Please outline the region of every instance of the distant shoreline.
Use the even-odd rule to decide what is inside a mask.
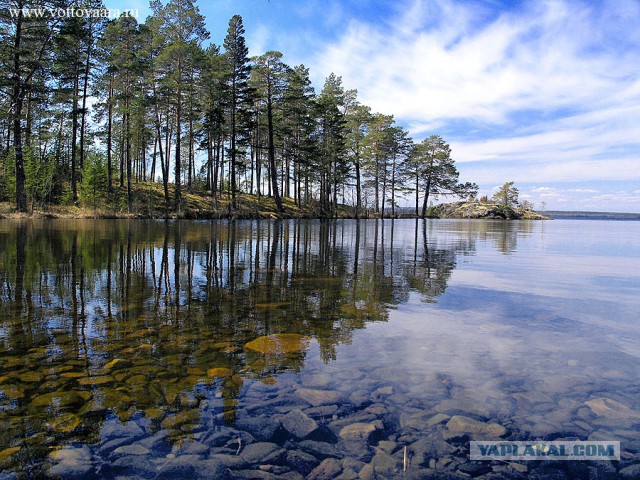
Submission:
[[[577,211],[544,211],[543,214],[553,219],[591,220],[611,220],[630,221],[628,220],[640,221],[640,213],[603,212]]]

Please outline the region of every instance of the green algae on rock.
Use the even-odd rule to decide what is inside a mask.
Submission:
[[[309,344],[309,338],[299,334],[271,334],[273,335],[261,336],[245,344],[245,348],[264,354],[269,354],[276,355],[302,351],[306,350]]]

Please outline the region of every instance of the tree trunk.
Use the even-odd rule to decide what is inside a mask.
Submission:
[[[425,189],[425,191],[423,203],[421,215],[421,218],[426,218],[426,216],[428,201],[430,190],[431,178],[428,178],[427,183]]]
[[[361,178],[360,163],[357,155],[355,161],[356,183],[356,193],[357,197],[356,204],[356,210],[355,215],[357,220],[359,218],[362,206]]]
[[[268,152],[271,175],[272,190],[277,209],[281,213],[284,211],[278,189],[277,173],[275,158],[274,132],[272,106],[272,101],[270,87],[268,87],[267,109],[268,125]]]
[[[26,189],[25,185],[26,181],[24,167],[24,160],[22,144],[22,130],[21,119],[23,106],[24,92],[21,85],[21,62],[20,55],[22,35],[22,14],[20,11],[16,25],[14,48],[13,95],[13,103],[14,107],[13,118],[14,151],[15,161],[16,193],[16,206],[18,211],[27,213],[28,209]],[[20,2],[19,7],[23,6]]]
[[[126,157],[126,165],[127,173],[126,171],[127,181],[127,192],[128,212],[132,214],[133,208],[133,195],[131,182],[132,174],[131,144],[130,133],[130,115],[127,110],[125,114],[125,129]],[[125,104],[125,107],[128,111],[128,100]]]
[[[85,154],[84,149],[86,122],[86,106],[88,94],[88,87],[90,70],[91,56],[91,39],[87,49],[87,55],[84,74],[83,95],[81,117],[80,140],[80,169],[83,171]]]
[[[109,194],[113,192],[113,183],[112,160],[112,128],[113,108],[112,104],[113,90],[113,74],[111,74],[109,81],[108,108],[107,131],[107,168],[108,190]]]
[[[181,184],[180,186],[181,178],[181,93],[182,93],[180,88],[177,89],[178,100],[176,104],[176,142],[175,165],[175,176],[174,205],[176,210],[179,210],[181,201]]]
[[[237,207],[236,202],[236,110],[237,106],[236,89],[236,80],[234,77],[233,81],[231,94],[232,98],[231,115],[231,155],[230,159],[231,187],[231,208],[235,211]]]
[[[419,177],[418,173],[416,173],[416,177],[415,196],[415,212],[416,218],[419,217]]]
[[[73,202],[77,204],[78,200],[77,185],[78,180],[77,169],[77,147],[78,113],[79,80],[79,72],[74,71],[73,89],[72,98],[72,128],[71,151],[71,175]],[[76,55],[80,54],[76,49]]]
[[[395,218],[395,188],[396,166],[396,157],[394,153],[392,168],[391,189],[391,202],[392,214],[392,218]]]

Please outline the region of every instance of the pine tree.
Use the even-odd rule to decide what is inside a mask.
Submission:
[[[347,133],[346,138],[348,153],[354,168],[354,172],[356,183],[356,207],[355,214],[357,219],[361,214],[363,205],[362,204],[362,163],[366,145],[365,140],[372,117],[371,111],[369,107],[357,103],[348,109],[346,117],[347,124],[346,125]]]
[[[236,201],[238,157],[242,147],[248,143],[250,138],[251,105],[252,101],[249,81],[251,68],[249,63],[248,52],[244,37],[245,32],[241,15],[234,15],[230,21],[227,35],[224,40],[225,56],[228,63],[228,71],[227,84],[229,99],[229,131],[230,146],[229,150],[230,160],[231,207],[234,211],[237,207]]]
[[[198,90],[201,101],[202,121],[202,147],[207,151],[206,176],[206,185],[217,203],[218,184],[220,172],[220,164],[225,134],[225,112],[227,108],[227,92],[225,80],[228,75],[227,69],[228,65],[218,46],[210,45],[205,52],[203,72]]]
[[[209,33],[206,29],[204,17],[200,14],[194,0],[172,0],[163,8],[159,2],[153,3],[154,13],[160,20],[159,33],[165,37],[166,42],[157,59],[157,63],[163,71],[162,78],[166,91],[170,93],[175,110],[175,123],[176,133],[174,181],[175,185],[174,206],[179,210],[182,200],[181,186],[182,150],[182,131],[184,98],[193,86],[194,71],[199,70],[200,51],[200,46],[203,41],[209,38]]]
[[[393,116],[375,113],[369,122],[367,135],[364,140],[365,144],[364,159],[365,157],[365,168],[369,180],[366,182],[369,189],[373,188],[374,192],[375,212],[384,215],[384,207],[391,166],[391,151],[393,139],[392,128],[393,122]]]
[[[17,210],[23,212],[28,211],[25,169],[25,159],[23,147],[23,127],[22,123],[26,98],[33,87],[34,79],[39,71],[45,70],[51,63],[49,58],[52,42],[58,28],[58,20],[50,16],[36,17],[25,17],[22,9],[35,7],[34,3],[27,0],[14,0],[10,2],[3,0],[0,4],[1,17],[0,42],[6,49],[3,55],[9,66],[0,73],[0,84],[10,85],[10,108],[12,135],[12,143],[15,165],[15,196]],[[38,7],[56,8],[66,6],[64,1],[41,1]],[[18,12],[16,16],[10,14],[9,7]]]
[[[518,206],[519,190],[513,186],[515,182],[511,181],[502,185],[497,192],[493,195],[492,199],[501,207],[505,209],[510,208],[514,208]]]
[[[348,173],[348,166],[346,161],[345,122],[344,108],[345,104],[345,94],[341,78],[332,73],[326,80],[322,91],[317,102],[317,110],[319,146],[319,154],[317,162],[320,184],[320,203],[322,214],[333,216],[337,206],[337,194],[338,186],[342,184]]]
[[[463,184],[458,182],[459,173],[451,156],[451,148],[440,136],[432,135],[416,145],[407,160],[406,172],[416,180],[416,214],[418,214],[418,198],[421,189],[423,193],[423,202],[420,217],[425,218],[429,199],[431,195],[455,195],[463,197],[477,193],[478,186],[468,182]]]
[[[261,56],[254,59],[255,64],[252,73],[255,78],[256,96],[263,99],[266,107],[267,131],[267,145],[271,187],[276,206],[279,212],[284,212],[278,186],[276,159],[275,133],[274,118],[276,109],[282,109],[283,98],[286,88],[287,75],[289,68],[282,61],[282,56],[281,52],[270,51]],[[284,178],[287,183],[289,178]]]
[[[308,202],[310,197],[309,188],[312,161],[317,145],[314,135],[315,125],[314,113],[315,107],[315,94],[309,78],[309,70],[303,64],[288,70],[283,102],[283,108],[281,121],[283,134],[288,137],[290,154],[293,163],[294,197],[297,205],[301,205],[303,196],[302,191],[303,181],[304,179],[304,199]]]

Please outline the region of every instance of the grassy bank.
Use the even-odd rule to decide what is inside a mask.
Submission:
[[[0,218],[143,218],[158,219],[175,218],[191,219],[248,218],[318,218],[322,216],[318,205],[296,205],[292,198],[282,198],[284,212],[279,214],[274,200],[270,197],[245,194],[237,194],[237,208],[232,212],[230,195],[223,193],[216,199],[205,193],[183,191],[183,199],[177,209],[173,203],[173,186],[169,186],[170,203],[166,204],[162,185],[155,183],[135,184],[132,213],[127,210],[127,190],[119,187],[108,197],[97,199],[95,201],[83,202],[81,206],[67,205],[30,204],[30,212],[26,214],[17,212],[13,203],[0,202]],[[353,216],[353,209],[345,206],[339,206],[338,217],[345,218]]]

